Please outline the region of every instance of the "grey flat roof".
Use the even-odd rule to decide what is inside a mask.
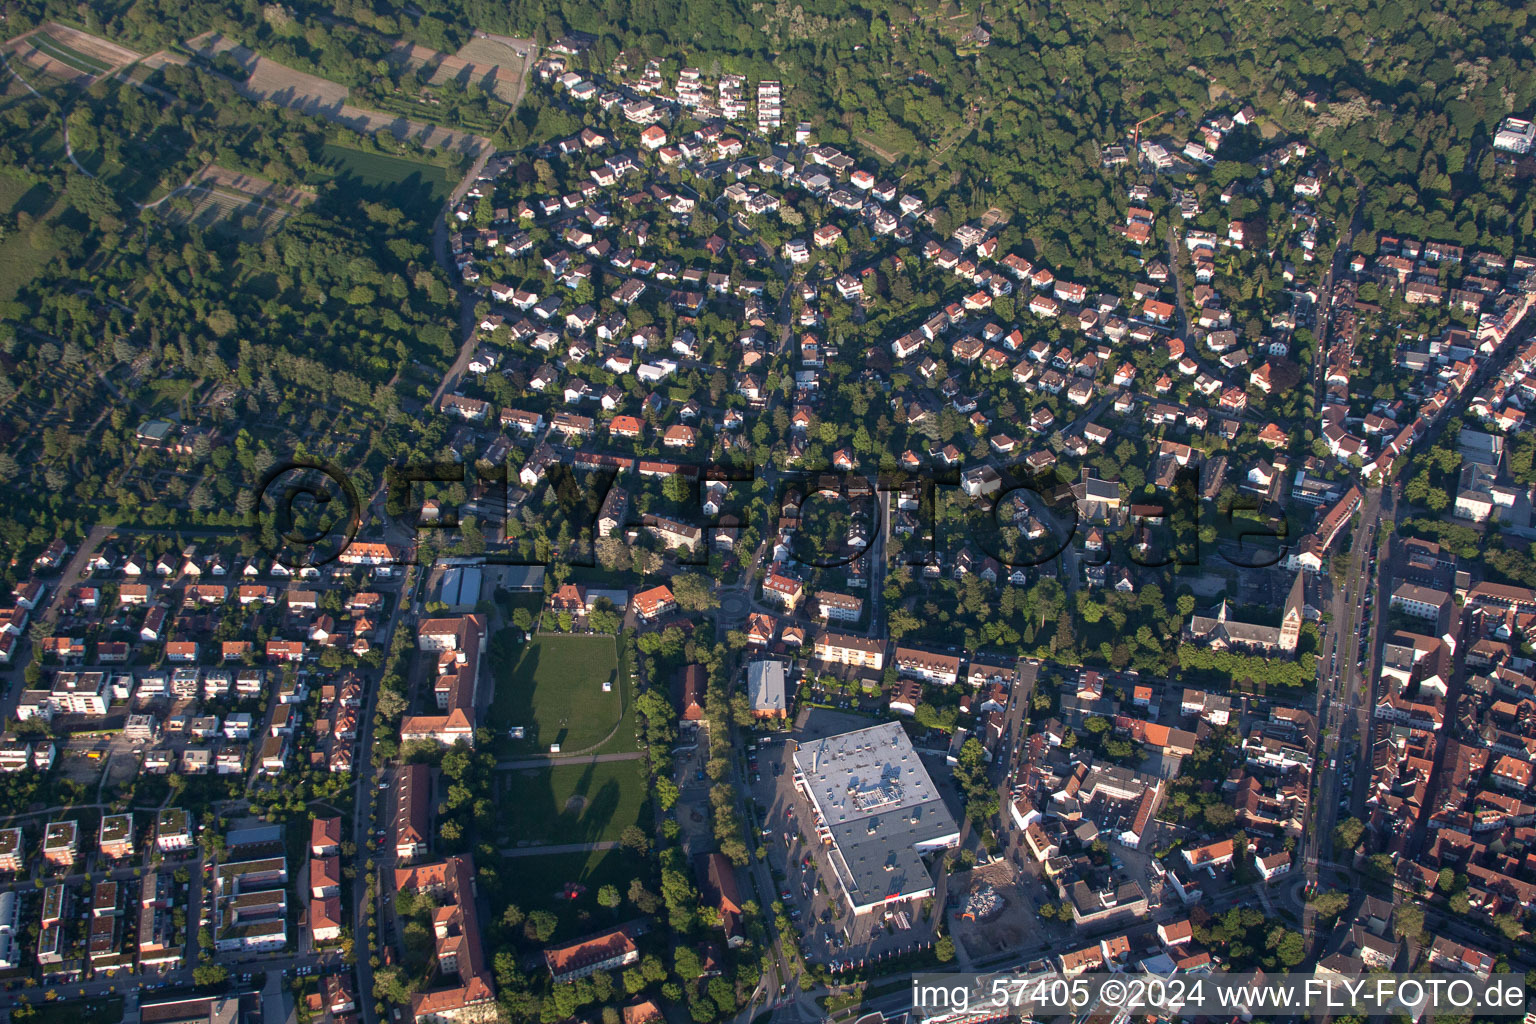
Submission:
[[[785,664],[776,660],[751,662],[746,670],[751,709],[758,711],[782,711],[786,709]]]
[[[543,566],[506,565],[500,567],[501,582],[506,589],[516,591],[528,591],[542,589],[545,571]]]
[[[443,576],[440,589],[440,599],[450,607],[475,605],[479,601],[483,576],[481,568],[477,566],[455,566],[446,570]]]
[[[812,801],[834,843],[833,867],[852,904],[862,907],[895,897],[926,892],[933,886],[931,874],[921,860],[919,850],[950,844],[958,834],[957,826],[899,723],[882,724],[801,744],[793,757]]]

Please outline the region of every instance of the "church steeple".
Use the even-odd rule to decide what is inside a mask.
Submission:
[[[1304,618],[1304,573],[1298,572],[1290,589],[1285,605],[1280,629],[1279,646],[1286,651],[1293,651],[1298,647],[1300,629]]]

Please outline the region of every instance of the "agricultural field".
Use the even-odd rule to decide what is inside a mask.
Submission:
[[[256,241],[274,232],[292,211],[288,208],[238,193],[196,185],[189,185],[166,204],[166,218],[179,226],[195,226],[204,230],[220,228],[228,230],[247,241]]]
[[[348,98],[348,87],[299,71],[259,55],[236,41],[218,33],[211,33],[192,40],[187,44],[200,56],[211,61],[219,55],[225,55],[247,73],[247,78],[236,86],[242,94],[257,101],[270,101],[311,115],[334,118],[338,117]]]
[[[295,208],[301,207],[315,198],[313,192],[299,188],[282,186],[263,178],[211,164],[203,168],[194,183],[242,193],[253,198]]]
[[[50,81],[61,82],[83,87],[99,77],[119,70],[141,59],[141,54],[90,34],[52,22],[8,42],[4,48],[7,59],[23,64],[42,78],[32,83],[40,87]]]
[[[402,116],[378,112],[348,103],[333,120],[361,134],[374,135],[386,131],[401,141],[413,141],[427,149],[445,149],[468,156],[476,156],[493,145],[485,136],[465,131],[458,131]]]
[[[500,100],[514,107],[520,102],[525,91],[528,73],[537,51],[533,40],[518,40],[495,37],[477,36],[464,44],[455,55],[460,60],[478,66],[489,65],[497,70],[491,89]]]
[[[86,63],[98,66],[104,70],[115,70],[139,61],[143,57],[140,53],[97,36],[52,21],[37,33],[46,37],[45,42],[58,48]]]
[[[8,65],[12,70],[35,88],[44,89],[52,85],[63,84],[85,87],[94,79],[95,72],[71,65],[40,48],[34,43],[32,35],[11,41],[3,48]]]
[[[382,112],[363,108],[349,102],[350,92],[346,86],[293,68],[258,54],[235,40],[215,32],[200,36],[187,43],[199,55],[209,61],[222,56],[238,65],[247,77],[235,84],[237,90],[251,100],[272,102],[308,114],[329,119],[364,134],[388,132],[401,140],[413,140],[427,148],[443,147],[465,154],[477,154],[491,143],[479,135],[454,130],[412,119],[408,114],[418,114],[417,110]]]
[[[549,767],[510,770],[497,774],[499,801],[504,809],[500,824],[508,841],[516,843],[569,844],[617,841],[627,826],[649,823],[648,794],[644,764],[638,759],[613,762],[562,764]]]
[[[524,646],[510,667],[498,666],[491,716],[492,727],[498,734],[498,751],[508,755],[545,753],[557,742],[565,754],[580,753],[601,745],[605,751],[612,745],[605,742],[612,733],[617,749],[633,749],[633,732],[622,727],[629,710],[627,674],[620,671],[616,642],[610,637],[540,635]],[[523,740],[511,740],[505,733],[517,725],[526,730]],[[613,684],[610,692],[602,692],[604,682]]]
[[[367,97],[368,104],[390,112],[416,116],[485,133],[493,133],[522,97],[533,46],[531,41],[504,41],[479,36],[465,44],[456,55],[444,53],[411,42],[400,42],[391,50],[388,60],[403,72],[397,87],[390,93],[374,92]],[[478,96],[467,95],[470,89],[477,90]]]

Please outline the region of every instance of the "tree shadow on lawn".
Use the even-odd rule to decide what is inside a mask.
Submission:
[[[515,844],[528,839],[551,845],[601,842],[620,805],[622,794],[621,785],[610,777],[594,787],[595,764],[588,763],[568,797],[557,803],[553,774],[538,769],[509,775],[501,796],[508,806],[517,808],[507,820],[504,839]]]
[[[540,724],[534,712],[533,699],[539,663],[542,652],[540,647],[532,645],[524,650],[512,652],[510,664],[495,666],[496,688],[492,700],[496,728],[503,729],[520,725],[524,730],[523,741],[517,747],[529,746],[533,750],[541,750]]]

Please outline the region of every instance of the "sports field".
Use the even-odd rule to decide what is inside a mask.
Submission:
[[[514,865],[522,888],[535,897],[557,897],[568,883],[585,884],[595,889],[602,884],[625,884],[644,866],[634,854],[620,849],[593,851],[585,855],[554,854],[520,857],[506,861]]]
[[[519,649],[510,666],[494,664],[496,687],[491,710],[491,725],[498,735],[497,752],[507,756],[545,754],[557,742],[563,754],[580,753],[601,745],[603,750],[633,749],[633,730],[622,726],[609,744],[604,743],[626,714],[628,694],[628,678],[621,678],[617,648],[614,637],[539,635]],[[523,727],[524,738],[512,741],[507,734],[511,727]],[[611,684],[610,692],[602,690],[605,682]]]

